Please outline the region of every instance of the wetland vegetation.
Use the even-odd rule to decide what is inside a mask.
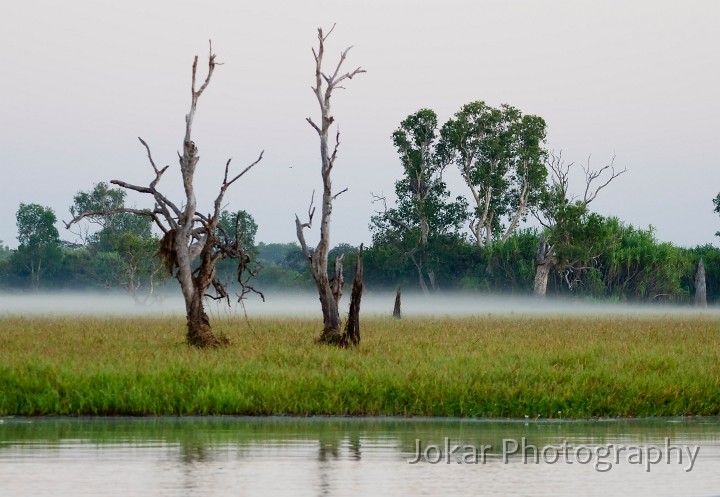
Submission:
[[[411,416],[572,418],[720,415],[720,318],[712,315],[656,316],[519,316],[428,317],[398,320],[378,317],[363,320],[364,340],[353,353],[312,343],[321,323],[307,318],[217,319],[217,331],[231,339],[231,346],[216,350],[199,350],[188,346],[179,332],[184,322],[181,317],[0,317],[0,415],[272,415]]]

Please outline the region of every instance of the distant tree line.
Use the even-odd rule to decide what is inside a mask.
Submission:
[[[509,106],[493,108],[482,102],[471,102],[441,126],[434,111],[425,108],[405,118],[392,136],[400,159],[399,178],[395,184],[395,199],[377,193],[371,198],[378,209],[370,221],[372,244],[364,251],[364,277],[367,291],[394,290],[433,292],[451,291],[494,292],[522,295],[545,293],[558,296],[644,302],[691,302],[695,292],[695,275],[699,261],[704,260],[708,303],[717,303],[720,298],[720,249],[710,244],[687,249],[657,240],[653,228],[641,229],[589,209],[598,194],[624,172],[609,164],[597,170],[583,166],[585,181],[573,195],[570,183],[571,164],[565,164],[561,155],[544,150],[545,122]],[[152,217],[126,205],[125,190],[100,183],[75,195],[69,210],[72,217],[84,212],[108,212],[72,226],[76,241],[63,241],[55,227],[57,218],[52,209],[38,204],[20,204],[16,215],[18,248],[10,249],[0,241],[0,288],[8,290],[51,290],[64,289],[101,291],[123,289],[139,303],[152,300],[169,281],[170,274],[158,255],[160,238],[152,229]],[[318,288],[308,261],[316,250],[293,243],[256,243],[257,223],[248,212],[221,211],[216,228],[225,245],[237,247],[251,262],[241,268],[257,275],[254,286],[265,291],[310,291]],[[238,284],[238,264],[229,259],[218,259],[213,278],[231,291]],[[359,248],[343,243],[329,250],[328,261],[344,256],[345,278],[351,279]],[[465,196],[452,197],[442,177],[451,165],[457,169],[468,188]],[[536,218],[535,228],[522,225],[530,216]],[[712,202],[720,215],[720,194]]]
[[[60,290],[125,291],[139,303],[153,300],[169,282],[169,276],[156,256],[158,239],[144,223],[129,226],[121,219],[108,221],[97,231],[74,243],[61,241],[54,226],[55,216],[51,209],[34,204],[22,204],[17,212],[24,231],[16,250],[0,244],[0,288],[7,290]],[[568,262],[550,272],[547,294],[622,301],[657,302],[690,302],[694,293],[694,278],[698,260],[705,262],[708,303],[717,303],[720,298],[720,248],[710,245],[685,248],[657,240],[652,229],[640,229],[623,223],[616,218],[593,214],[584,217],[577,228],[594,234],[592,246],[582,237],[577,246],[565,247],[563,256]],[[479,252],[475,241],[461,234],[431,234],[428,238],[428,251],[433,255],[424,262],[428,270],[433,271],[437,291],[497,292],[518,295],[532,295],[536,266],[536,254],[542,231],[524,227],[512,233],[505,242],[492,242]],[[221,223],[229,224],[240,218],[242,242],[253,255],[258,273],[254,286],[268,292],[313,291],[315,284],[303,251],[297,243],[254,243],[257,225],[248,213],[241,211],[237,213],[224,212]],[[407,254],[405,244],[378,238],[364,253],[365,281],[368,292],[394,290],[399,286],[405,291],[420,291],[416,266]],[[346,277],[351,278],[358,247],[340,243],[329,251],[329,259],[344,254]],[[218,277],[233,289],[237,268],[231,261],[219,261],[217,269]],[[146,218],[134,217],[135,222]]]

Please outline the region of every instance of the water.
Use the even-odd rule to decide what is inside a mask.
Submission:
[[[250,495],[291,496],[510,495],[559,496],[563,495],[706,496],[720,496],[720,418],[565,422],[411,419],[323,418],[155,418],[48,419],[0,418],[0,496],[237,496]],[[537,465],[530,447],[524,457],[518,449],[524,436],[527,444],[537,447]],[[416,458],[418,444],[422,453],[418,464],[408,463]],[[461,445],[451,456],[446,453],[456,445]],[[473,448],[479,453],[476,461],[471,459]]]

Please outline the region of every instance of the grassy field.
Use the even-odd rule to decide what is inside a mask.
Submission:
[[[320,328],[319,321],[290,319],[216,320],[213,325],[232,340],[232,346],[221,350],[194,350],[183,343],[184,322],[180,318],[0,317],[0,415],[155,415],[218,414],[357,415],[564,418],[706,415],[720,415],[720,320],[716,317],[679,317],[504,317],[393,319],[364,319],[361,346],[355,350],[340,350],[312,343]]]

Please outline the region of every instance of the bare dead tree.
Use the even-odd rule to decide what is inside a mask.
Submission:
[[[614,166],[616,156],[613,156],[609,164],[597,170],[592,170],[590,167],[590,157],[588,157],[587,164],[582,167],[585,174],[585,180],[586,186],[583,198],[583,203],[586,207],[596,198],[599,192],[607,186],[614,180],[621,175],[627,172],[627,167],[617,172]],[[604,181],[600,184],[593,185],[593,181],[597,180]],[[601,177],[608,171],[610,175],[605,175],[605,179]]]
[[[330,247],[330,229],[333,201],[348,188],[334,194],[332,188],[331,173],[335,163],[340,142],[340,133],[336,131],[334,148],[331,153],[329,146],[329,133],[334,120],[331,111],[331,99],[333,91],[342,87],[342,82],[366,71],[359,67],[349,72],[341,73],[342,68],[351,47],[344,50],[332,73],[324,73],[322,67],[326,41],[334,27],[325,35],[322,29],[318,28],[318,48],[312,50],[315,62],[315,84],[312,88],[320,107],[321,119],[318,125],[311,118],[307,118],[308,123],[315,129],[320,139],[321,171],[323,186],[321,205],[320,240],[312,253],[305,240],[304,229],[311,228],[315,209],[313,205],[314,195],[309,207],[307,222],[302,223],[296,214],[295,219],[297,236],[305,256],[309,262],[314,280],[318,289],[324,324],[324,329],[318,341],[325,343],[338,344],[342,341],[340,317],[338,305],[342,292],[342,285],[336,276],[332,282],[328,274],[328,255]]]
[[[563,214],[568,206],[573,205],[584,210],[596,199],[600,191],[606,187],[614,180],[626,172],[627,168],[620,170],[615,169],[615,155],[611,159],[610,163],[597,170],[591,169],[589,156],[586,165],[582,166],[585,178],[585,184],[584,193],[581,199],[569,193],[570,183],[570,172],[575,163],[565,163],[562,157],[562,151],[556,154],[553,150],[548,156],[546,164],[550,173],[550,186],[546,201],[542,207],[533,211],[534,216],[551,234],[562,221]],[[533,294],[540,297],[544,297],[546,293],[548,276],[551,270],[557,266],[558,262],[555,245],[551,243],[545,236],[541,235],[535,261],[536,269]],[[569,276],[567,271],[564,277],[570,287]],[[566,264],[568,271],[572,271],[572,264]]]
[[[187,328],[187,340],[189,344],[202,348],[219,346],[227,343],[227,339],[213,334],[203,303],[205,297],[229,300],[229,294],[216,275],[215,267],[217,262],[224,258],[239,259],[239,280],[242,290],[237,299],[241,299],[249,292],[257,292],[243,280],[242,275],[248,263],[248,257],[239,246],[237,240],[231,244],[218,225],[224,196],[230,186],[238,180],[262,160],[263,154],[237,174],[230,175],[231,158],[226,162],[223,180],[211,212],[206,215],[198,211],[194,187],[194,176],[199,158],[198,149],[192,139],[192,128],[199,98],[207,88],[218,63],[210,45],[207,74],[201,85],[197,87],[197,76],[198,56],[194,57],[192,68],[190,109],[185,118],[185,132],[183,140],[183,152],[178,154],[185,197],[180,207],[157,189],[157,185],[170,166],[157,167],[147,142],[138,138],[146,151],[148,160],[154,172],[154,177],[147,186],[134,185],[120,180],[110,182],[123,188],[152,196],[156,205],[151,211],[127,208],[80,213],[64,225],[68,228],[83,219],[122,213],[150,216],[164,235],[159,244],[158,254],[169,273],[174,275],[179,282],[186,306]],[[215,295],[206,293],[211,286],[215,289]]]

